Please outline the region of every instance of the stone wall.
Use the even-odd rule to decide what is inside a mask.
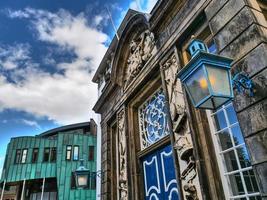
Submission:
[[[213,0],[205,10],[207,16],[209,21],[209,25],[211,30],[220,54],[234,59],[234,64],[232,67],[232,73],[233,75],[239,72],[242,72],[249,75],[249,76],[253,81],[255,90],[254,91],[255,95],[252,97],[246,94],[241,94],[235,93],[234,105],[240,124],[251,158],[252,165],[257,175],[261,192],[264,197],[267,198],[267,118],[267,93],[266,88],[267,84],[267,28],[267,22],[256,0]]]

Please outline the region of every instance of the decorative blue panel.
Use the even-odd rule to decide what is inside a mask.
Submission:
[[[140,132],[141,144],[142,149],[143,149],[149,146],[157,141],[166,135],[169,134],[169,129],[167,121],[167,109],[165,101],[165,97],[162,89],[159,90],[143,104],[139,109],[139,128]]]
[[[175,171],[173,159],[171,146],[167,146],[163,148],[144,157],[143,162],[144,181],[145,189],[145,200],[179,200],[178,193],[177,184],[175,175]]]

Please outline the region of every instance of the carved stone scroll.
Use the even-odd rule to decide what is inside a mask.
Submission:
[[[125,122],[126,124],[125,115],[125,109],[123,109],[118,113],[117,117],[118,125],[118,155],[118,166],[117,170],[118,178],[118,192],[119,200],[127,200],[128,198],[128,193],[127,174],[127,158],[126,139],[126,133]]]
[[[129,84],[139,73],[143,67],[144,65],[154,53],[155,51],[155,45],[154,34],[148,30],[146,30],[140,35],[136,38],[133,39],[130,43],[130,53],[127,60],[127,65],[125,73],[124,86],[125,89]]]
[[[176,78],[177,72],[179,68],[179,62],[178,58],[174,52],[161,66],[163,73],[163,77],[165,84],[169,101],[170,112],[171,116],[175,141],[174,148],[177,150],[178,160],[180,168],[181,182],[184,198],[188,200],[202,200],[198,176],[197,172],[193,152],[193,145],[190,131],[189,127],[189,123],[185,111],[185,103],[182,88],[180,81]]]

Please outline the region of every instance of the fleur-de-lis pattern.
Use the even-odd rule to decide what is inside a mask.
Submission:
[[[141,145],[142,149],[143,149],[149,146],[157,141],[166,135],[169,134],[169,129],[167,121],[167,114],[166,116],[167,110],[166,103],[164,94],[162,89],[160,89],[149,98],[144,104],[140,106],[139,111],[139,125],[141,140]]]

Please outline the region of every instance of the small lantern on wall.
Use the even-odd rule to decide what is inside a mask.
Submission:
[[[230,66],[233,60],[232,59],[209,53],[206,46],[202,41],[197,39],[193,39],[190,43],[188,49],[192,57],[188,64],[178,73],[178,77],[182,83],[185,87],[188,94],[194,106],[197,108],[209,109],[214,110],[218,108],[233,98],[233,92],[231,80],[230,70]]]
[[[76,183],[76,187],[79,189],[87,188],[88,187],[89,173],[90,173],[89,169],[86,168],[83,163],[84,161],[82,158],[80,161],[80,165],[75,171],[75,177]]]

